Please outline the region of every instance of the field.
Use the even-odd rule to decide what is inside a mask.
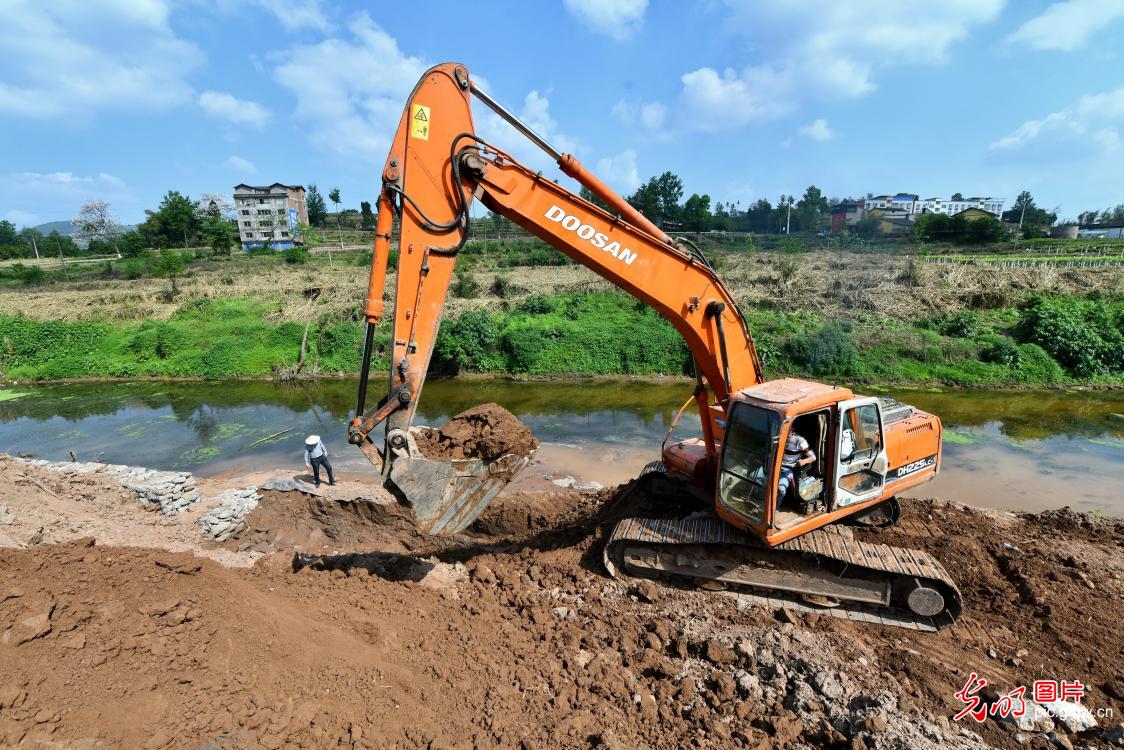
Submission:
[[[1123,379],[1112,357],[1084,368],[1073,366],[1047,342],[1016,334],[1026,306],[1034,300],[1063,300],[1063,317],[1100,316],[1107,321],[1099,346],[1112,347],[1120,327],[1124,275],[1119,267],[1035,263],[994,265],[992,257],[961,254],[953,263],[891,252],[716,250],[710,256],[742,306],[772,375],[784,373],[845,377],[853,382],[995,386],[1115,386]],[[87,264],[65,281],[56,269],[36,283],[0,280],[0,334],[3,338],[3,370],[8,377],[44,379],[126,376],[264,377],[296,366],[307,327],[305,374],[354,372],[359,363],[360,305],[365,295],[369,255],[358,250],[327,253],[323,247],[302,262],[288,263],[278,256],[192,257],[172,294],[170,282],[126,261]],[[688,354],[669,326],[591,272],[535,241],[498,242],[493,240],[468,244],[463,252],[435,358],[435,368],[449,374],[480,371],[550,376],[604,374],[684,374],[689,368]],[[381,344],[389,338],[389,324],[381,325],[377,338]]]

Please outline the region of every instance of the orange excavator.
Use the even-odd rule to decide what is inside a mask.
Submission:
[[[938,562],[927,553],[856,540],[847,521],[883,526],[898,519],[896,495],[933,478],[940,467],[942,427],[938,417],[886,398],[858,397],[847,388],[788,378],[767,381],[751,334],[733,296],[699,249],[687,239],[670,237],[569,155],[563,154],[482,91],[462,64],[444,63],[426,71],[409,97],[384,167],[365,316],[367,322],[356,413],[348,436],[382,472],[387,488],[412,509],[419,528],[431,534],[451,534],[466,528],[530,459],[511,453],[489,460],[433,460],[419,452],[411,425],[427,372],[456,258],[469,233],[471,202],[477,200],[660,312],[686,340],[698,375],[692,398],[701,417],[702,437],[664,445],[661,459],[647,466],[644,477],[706,498],[714,512],[669,519],[629,518],[618,523],[604,546],[605,564],[610,573],[717,584],[844,610],[850,617],[929,631],[953,623],[962,611],[959,590]],[[560,168],[609,208],[602,208],[527,167],[475,133],[470,103],[474,96],[550,156]],[[383,294],[394,218],[400,223],[388,393],[377,405],[366,406],[374,328],[384,315]]]

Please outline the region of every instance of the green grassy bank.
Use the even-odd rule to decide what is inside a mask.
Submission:
[[[907,385],[938,384],[971,387],[1118,387],[1124,384],[1124,303],[1061,296],[1031,298],[1023,307],[968,311],[907,322],[859,316],[844,322],[815,313],[751,309],[746,312],[770,376],[789,374],[851,382]],[[210,379],[273,376],[298,363],[305,325],[279,321],[277,305],[244,298],[189,301],[165,321],[99,323],[39,321],[0,315],[0,368],[9,380],[54,380],[93,377],[198,377]],[[432,371],[444,375],[484,372],[552,376],[690,374],[690,355],[676,331],[654,312],[621,293],[535,295],[499,310],[470,309],[444,321],[435,350]],[[361,324],[325,316],[308,326],[304,375],[356,373],[360,361]],[[382,325],[376,337],[375,367],[385,370],[389,326]]]

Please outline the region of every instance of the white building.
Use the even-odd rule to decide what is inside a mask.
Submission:
[[[975,197],[964,199],[951,199],[933,198],[921,199],[917,196],[908,194],[898,194],[894,195],[884,195],[868,198],[864,202],[865,211],[877,208],[902,210],[911,216],[927,212],[945,214],[951,216],[971,208],[984,210],[1000,218],[1003,211],[1004,199],[985,197]]]
[[[308,224],[304,187],[274,183],[268,186],[253,186],[241,184],[234,188],[234,201],[241,243],[244,249],[261,246],[268,241],[272,247],[282,249],[290,248],[300,240],[297,228],[301,223]]]

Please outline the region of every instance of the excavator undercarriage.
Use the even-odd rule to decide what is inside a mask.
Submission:
[[[771,548],[706,512],[681,519],[628,518],[617,524],[604,547],[604,565],[612,575],[624,574],[641,577],[658,577],[694,584],[715,582],[775,596],[779,606],[818,600],[838,601],[831,614],[855,614],[850,619],[879,621],[883,624],[933,631],[954,624],[962,610],[960,592],[939,562],[924,552],[855,540],[849,527],[836,525],[823,527]]]

